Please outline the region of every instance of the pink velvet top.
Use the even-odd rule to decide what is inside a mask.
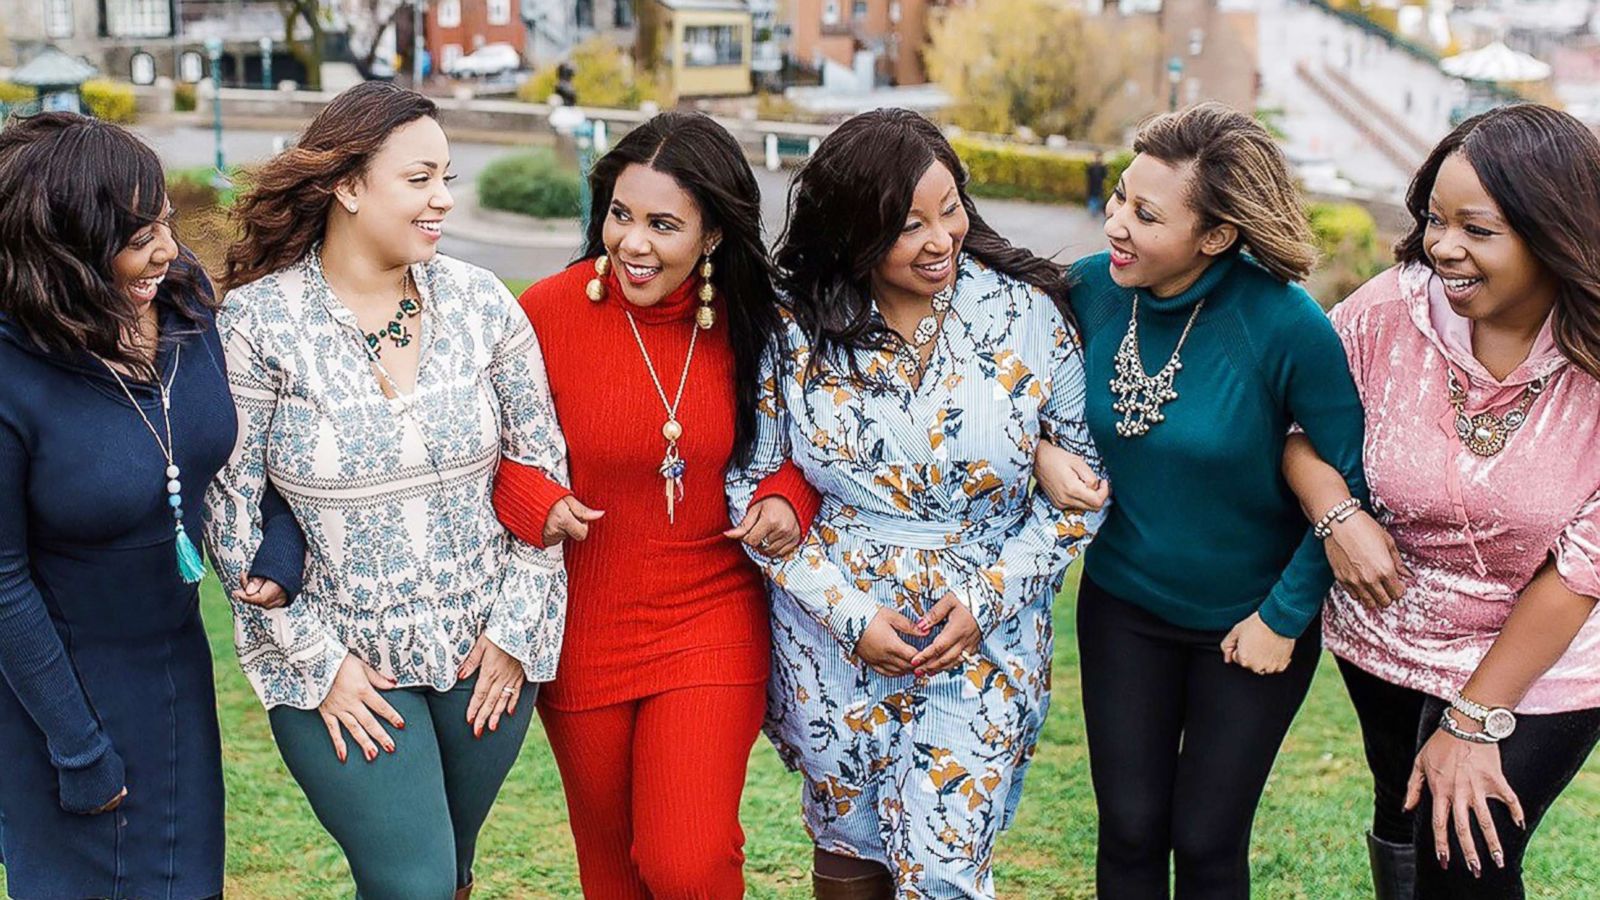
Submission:
[[[1324,610],[1325,642],[1332,653],[1389,682],[1446,698],[1463,685],[1494,641],[1522,591],[1551,557],[1565,585],[1582,596],[1600,596],[1600,382],[1567,360],[1556,347],[1548,320],[1526,361],[1503,381],[1494,379],[1470,352],[1471,323],[1451,310],[1431,269],[1415,265],[1389,269],[1366,284],[1332,312],[1366,411],[1364,464],[1376,511],[1416,576],[1398,604],[1372,612],[1336,585]],[[1566,652],[1529,691],[1516,711],[1542,714],[1600,707],[1600,614],[1592,614]],[[1548,386],[1529,408],[1527,421],[1496,457],[1476,457],[1456,436],[1448,388],[1448,368],[1467,390],[1467,414],[1511,409],[1529,382],[1548,375]]]

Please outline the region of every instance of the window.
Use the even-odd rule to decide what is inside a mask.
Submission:
[[[822,15],[822,23],[825,27],[839,24],[840,20],[840,9],[839,0],[824,0]]]
[[[868,14],[868,5],[867,0],[853,0],[851,17],[852,21],[859,22],[865,20]]]
[[[47,36],[53,38],[67,38],[73,35],[74,29],[72,0],[44,0],[44,6],[45,28]]]
[[[888,15],[890,23],[899,23],[901,20],[901,6],[899,0],[891,0],[889,7]]]
[[[617,28],[627,28],[632,27],[634,20],[633,0],[614,0],[613,13],[613,25]]]
[[[174,33],[169,0],[104,0],[105,34],[111,37],[161,37],[170,36]]]
[[[487,7],[487,17],[489,25],[505,25],[511,21],[511,0],[488,0]]]
[[[436,21],[438,26],[442,28],[452,28],[459,27],[461,23],[461,9],[460,0],[439,0],[436,7]]]
[[[725,25],[721,26],[691,26],[684,29],[684,65],[690,67],[725,66],[742,64],[744,34],[743,27]]]
[[[581,29],[593,29],[595,25],[595,15],[594,0],[576,0],[574,20],[576,26]]]

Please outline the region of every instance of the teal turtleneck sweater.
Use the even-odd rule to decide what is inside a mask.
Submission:
[[[1296,638],[1312,623],[1333,580],[1328,562],[1283,476],[1281,462],[1289,426],[1299,422],[1321,457],[1343,473],[1355,497],[1367,498],[1362,468],[1363,414],[1341,344],[1324,312],[1302,288],[1278,280],[1248,257],[1232,253],[1214,262],[1188,291],[1166,299],[1139,288],[1139,346],[1145,373],[1154,373],[1168,360],[1195,305],[1205,301],[1182,352],[1174,389],[1179,396],[1162,407],[1165,418],[1140,437],[1119,437],[1111,387],[1116,352],[1128,329],[1135,290],[1120,287],[1111,280],[1108,253],[1083,258],[1072,267],[1071,301],[1086,345],[1087,421],[1109,473],[1113,501],[1110,513],[1086,555],[1086,574],[1105,590],[1176,625],[1197,630],[1227,630],[1257,610],[1275,633]]]

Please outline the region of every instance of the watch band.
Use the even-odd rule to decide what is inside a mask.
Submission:
[[[1450,707],[1463,715],[1481,723],[1486,720],[1491,710],[1487,707],[1470,700],[1458,691],[1453,694],[1450,700]]]

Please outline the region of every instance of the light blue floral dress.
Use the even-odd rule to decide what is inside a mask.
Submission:
[[[1084,369],[1076,333],[1045,294],[963,255],[949,313],[920,383],[894,351],[857,351],[862,380],[856,383],[843,359],[813,360],[807,338],[792,318],[765,365],[755,454],[750,466],[729,473],[730,511],[741,519],[758,482],[790,457],[823,496],[822,510],[801,549],[782,561],[756,556],[772,583],[773,665],[766,730],[789,765],[804,774],[804,823],[819,848],[888,865],[903,898],[993,897],[992,854],[995,837],[1013,815],[1049,701],[1053,596],[1103,516],[1062,513],[1030,486],[1036,445],[1042,436],[1099,466],[1084,420]],[[853,648],[880,606],[895,609],[915,620],[950,591],[966,603],[984,634],[974,659],[930,677],[878,675],[853,655]]]
[[[287,607],[270,610],[234,602],[235,642],[242,668],[265,706],[316,707],[323,700],[347,651],[404,686],[448,690],[480,633],[521,663],[530,682],[553,679],[565,620],[567,585],[559,548],[539,549],[513,539],[497,521],[491,502],[493,478],[502,454],[567,483],[566,455],[534,330],[506,287],[488,271],[441,255],[411,268],[423,311],[410,327],[421,344],[416,386],[410,394],[386,397],[370,363],[355,315],[332,294],[315,250],[295,265],[229,292],[218,318],[239,425],[237,445],[207,493],[206,538],[224,585],[236,585],[261,540],[260,496],[269,479],[287,501],[306,536],[308,548],[303,590]]]

